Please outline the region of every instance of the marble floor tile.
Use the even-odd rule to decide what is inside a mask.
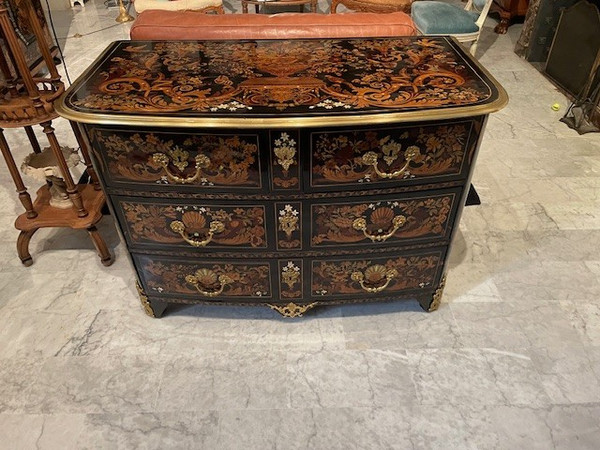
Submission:
[[[25,409],[27,413],[35,414],[78,413],[115,413],[150,412],[155,410],[159,389],[165,364],[159,360],[146,359],[138,357],[121,356],[117,357],[109,356],[96,357],[76,356],[74,357],[56,357],[45,359],[41,366],[37,377],[27,398]]]
[[[404,351],[368,350],[366,351],[354,351],[289,354],[287,381],[290,408],[329,408],[352,407],[396,407],[400,405],[409,405],[415,403],[414,387],[410,378],[409,361]]]
[[[287,389],[288,385],[285,354],[273,352],[242,352],[225,355],[214,352],[196,352],[185,356],[170,358],[165,364],[156,405],[157,411],[190,411],[240,409],[262,410],[276,408],[287,403]]]
[[[499,302],[503,300],[493,279],[493,270],[485,265],[465,262],[457,263],[453,261],[450,266],[451,271],[446,281],[442,299],[443,303],[477,303]],[[484,305],[477,305],[477,308],[484,310],[488,307]]]
[[[86,416],[82,414],[51,414],[47,415],[35,414],[0,414],[0,432],[3,442],[0,446],[10,445],[4,448],[51,450],[57,449],[70,450],[75,450],[83,448],[76,443],[84,432],[84,428]]]
[[[411,348],[453,348],[462,346],[462,341],[456,330],[456,324],[451,311],[447,308],[441,307],[434,316],[424,315],[422,309],[415,300],[408,300],[388,303],[357,305],[349,305],[342,308],[343,320],[343,331],[345,338],[346,348],[356,350],[379,349],[393,350]]]
[[[498,440],[497,448],[506,449],[520,449],[543,450],[552,449],[556,447],[553,438],[553,431],[547,422],[548,408],[538,408],[520,405],[518,406],[495,406],[486,408],[486,413],[490,418],[492,424],[492,428],[495,432]]]
[[[600,403],[600,380],[597,370],[597,362],[595,354],[582,346],[578,348],[571,346],[552,346],[548,345],[529,349],[529,353],[540,377],[543,388],[554,404]]]
[[[39,376],[41,364],[40,360],[29,357],[17,358],[4,358],[0,357],[0,415],[6,414],[23,413],[28,406],[28,398]]]
[[[48,358],[60,353],[64,347],[70,345],[74,337],[84,334],[94,321],[94,315],[76,312],[72,313],[63,313],[14,311],[5,315],[6,323],[0,330],[0,339],[8,344],[0,347],[0,358],[6,358],[25,357]]]
[[[81,432],[73,448],[79,450],[119,450],[142,449],[154,450],[175,449],[218,449],[217,445],[219,433],[219,414],[215,411],[199,411],[191,412],[181,411],[176,413],[90,414],[84,416],[83,422],[80,426]]]
[[[584,449],[591,450],[597,448],[600,441],[600,423],[597,418],[600,417],[600,403],[592,403],[583,405],[557,405],[551,409],[547,417],[547,424],[552,430],[553,440],[556,450]]]
[[[415,409],[412,417],[408,419],[410,423],[410,433],[412,448],[420,450],[433,450],[462,449],[476,450],[485,449],[495,449],[500,448],[496,428],[490,417],[484,408],[470,404],[469,405],[455,406],[441,404],[436,406],[423,405]]]
[[[550,401],[537,381],[538,375],[533,363],[528,356],[516,353],[499,351],[494,349],[464,349],[407,350],[407,353],[419,404],[428,406],[441,405],[468,405],[482,407],[488,405],[547,405]]]
[[[335,450],[358,449],[391,449],[400,450],[414,448],[411,432],[411,416],[416,413],[409,407],[399,407],[394,409],[388,408],[322,408],[261,411],[261,414],[245,410],[230,410],[222,413],[220,419],[220,428],[218,448],[240,450],[251,448],[262,449],[267,448],[293,450],[307,449],[316,450],[324,449]]]

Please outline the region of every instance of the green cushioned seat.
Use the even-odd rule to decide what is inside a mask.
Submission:
[[[438,34],[443,35],[469,33],[477,32],[479,29],[475,23],[479,16],[479,12],[468,11],[444,2],[436,1],[416,1],[412,3],[411,12],[411,17],[420,31],[424,34]]]

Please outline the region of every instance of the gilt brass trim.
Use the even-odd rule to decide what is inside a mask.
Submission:
[[[369,293],[377,293],[386,289],[394,278],[399,275],[397,269],[387,269],[385,266],[378,264],[366,268],[365,273],[357,271],[351,274],[351,280],[359,283],[362,289]],[[369,286],[365,281],[366,277],[368,280],[370,274],[377,274],[381,276],[386,280],[384,284],[380,286],[374,287]]]
[[[289,318],[302,317],[305,312],[319,304],[315,302],[305,305],[298,305],[292,302],[291,302],[286,305],[267,304],[270,308],[280,313],[283,317]]]
[[[209,230],[206,234],[205,239],[201,240],[194,239],[189,237],[186,232],[186,227],[184,223],[178,220],[171,222],[170,227],[173,231],[179,234],[185,242],[194,247],[203,247],[209,244],[212,240],[215,234],[222,233],[225,229],[225,225],[220,221],[216,220],[210,222],[209,226]]]
[[[143,308],[146,314],[151,317],[155,318],[157,317],[152,307],[147,295],[145,293],[139,282],[140,281],[136,281],[136,288]]]
[[[362,231],[365,237],[369,238],[373,242],[384,242],[395,234],[397,230],[405,224],[407,219],[404,215],[398,215],[393,218],[392,222],[392,226],[390,230],[384,234],[372,234],[368,232],[366,219],[363,217],[358,218],[354,220],[352,225],[354,229],[358,231]]]
[[[446,275],[444,275],[441,280],[439,285],[433,295],[433,299],[427,311],[432,312],[438,309],[440,305],[442,296],[446,281]]]
[[[225,287],[235,281],[229,276],[224,274],[218,275],[210,269],[203,268],[198,270],[192,275],[188,275],[185,277],[185,281],[193,285],[200,294],[209,297],[216,297],[223,293]],[[200,286],[204,282],[210,283],[211,286],[218,282],[220,287],[213,289],[206,289],[205,286]]]
[[[407,169],[408,169],[411,161],[420,155],[420,149],[414,145],[407,148],[404,154],[405,160],[405,164],[400,168],[392,172],[384,172],[379,169],[378,164],[378,157],[377,153],[370,151],[366,153],[362,156],[362,160],[363,164],[372,166],[378,176],[384,179],[390,179],[400,177],[404,175],[408,175]]]
[[[176,146],[170,153],[171,159],[165,153],[156,153],[152,155],[152,161],[164,169],[168,179],[178,183],[187,184],[195,182],[200,176],[202,169],[210,167],[211,161],[207,156],[199,154],[195,158],[195,172],[193,176],[185,178],[173,174],[169,169],[169,164],[170,162],[177,167],[182,173],[189,164],[187,160],[189,156],[189,152],[183,150]]]
[[[193,128],[203,127],[216,129],[221,128],[250,129],[272,127],[283,127],[302,128],[320,126],[342,126],[388,124],[392,122],[401,122],[452,119],[484,115],[499,111],[507,105],[509,98],[507,93],[494,77],[475,59],[462,50],[460,43],[453,37],[445,37],[459,54],[464,57],[463,63],[480,72],[498,92],[498,97],[489,103],[470,106],[438,108],[387,113],[379,111],[366,114],[307,116],[277,116],[261,118],[193,117],[183,117],[176,114],[164,115],[145,115],[86,113],[75,111],[65,104],[65,99],[83,83],[98,65],[92,64],[53,105],[59,115],[74,122],[104,125],[118,125]],[[115,48],[110,46],[97,58],[97,62],[107,57]]]

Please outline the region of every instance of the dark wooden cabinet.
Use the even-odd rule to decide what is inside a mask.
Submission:
[[[158,317],[169,303],[267,305],[287,316],[296,316],[317,305],[416,298],[427,311],[438,307],[444,282],[446,259],[466,196],[487,114],[505,106],[506,92],[453,41],[445,38],[402,38],[396,39],[231,42],[117,42],[72,86],[58,108],[62,115],[80,123],[91,144],[97,168],[136,268],[142,302],[148,313]]]

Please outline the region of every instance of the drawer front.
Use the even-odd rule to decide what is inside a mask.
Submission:
[[[176,201],[163,202],[133,198],[113,197],[119,219],[122,223],[126,238],[132,246],[155,246],[191,249],[208,249],[225,248],[233,250],[238,249],[266,249],[268,245],[266,226],[267,220],[265,207],[261,205],[230,205],[180,202]]]
[[[258,134],[219,133],[195,133],[185,130],[158,131],[147,129],[134,130],[114,129],[99,127],[88,127],[87,132],[95,155],[100,161],[105,181],[108,185],[117,186],[125,184],[143,185],[148,189],[175,190],[197,188],[219,191],[226,189],[263,190]]]
[[[365,189],[365,184],[381,186],[397,186],[405,184],[430,183],[464,178],[468,175],[469,163],[476,148],[477,140],[482,126],[483,118],[446,122],[442,124],[390,126],[355,130],[345,130],[319,131],[310,133],[310,189],[323,190],[342,187],[353,189]]]
[[[271,275],[273,271],[269,262],[263,261],[195,261],[146,255],[133,254],[133,258],[144,287],[149,295],[165,297],[181,297],[189,300],[206,301],[232,300],[243,301],[257,301],[270,300],[273,295]]]
[[[321,203],[311,205],[311,227],[310,244],[314,248],[357,246],[379,247],[389,245],[406,244],[445,239],[450,237],[452,225],[459,204],[461,189],[457,188],[426,195],[389,196],[385,198],[365,199],[361,202]]]
[[[354,257],[331,259],[319,259],[311,261],[310,271],[311,275],[310,287],[312,297],[324,300],[331,298],[366,298],[386,297],[409,291],[416,291],[433,288],[440,278],[443,268],[445,253],[445,248],[401,254],[396,254],[379,257]]]

